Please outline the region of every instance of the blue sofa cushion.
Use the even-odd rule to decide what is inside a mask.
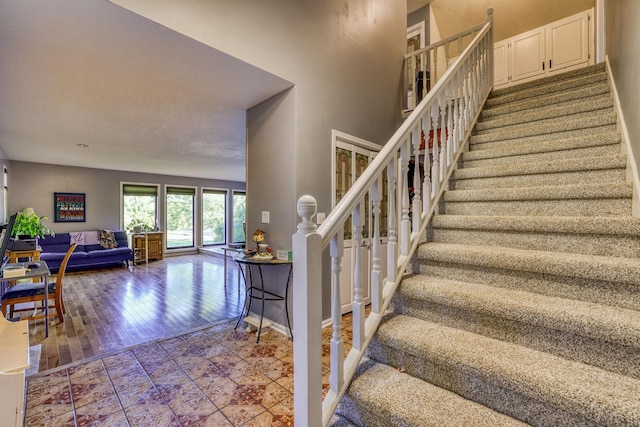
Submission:
[[[87,253],[89,258],[105,257],[116,256],[121,254],[124,256],[130,256],[131,252],[130,248],[126,247],[118,247],[111,249],[105,249],[90,251]]]
[[[1,300],[4,300],[12,298],[19,298],[37,295],[40,294],[44,294],[44,283],[26,283],[24,284],[18,284],[13,286],[7,291],[2,295]],[[55,282],[51,282],[49,285],[49,295],[53,296],[55,292]]]

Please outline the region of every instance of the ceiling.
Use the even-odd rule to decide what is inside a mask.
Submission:
[[[104,0],[0,0],[0,149],[9,160],[202,178],[246,181],[246,110],[294,85],[289,82],[175,32]],[[407,0],[408,11],[415,11],[432,0]]]
[[[152,22],[105,0],[0,0],[0,146],[9,160],[66,165],[191,177],[245,181],[246,134],[245,111],[293,84]]]

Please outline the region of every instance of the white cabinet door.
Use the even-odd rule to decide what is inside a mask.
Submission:
[[[594,63],[592,53],[595,47],[595,39],[593,23],[590,17],[593,16],[593,8],[494,44],[494,87],[498,88],[533,80],[556,73],[586,66]]]
[[[507,41],[503,41],[494,44],[494,87],[497,88],[502,87],[508,85],[509,81],[508,43]]]
[[[589,53],[590,39],[589,23],[590,21],[589,11],[585,11],[553,23],[547,26],[546,37],[546,46],[549,69],[549,74],[567,70],[567,68],[583,66],[588,64],[590,57]]]
[[[512,73],[512,82],[519,82],[536,78],[545,74],[545,33],[544,28],[538,28],[513,38],[511,42],[510,62]]]

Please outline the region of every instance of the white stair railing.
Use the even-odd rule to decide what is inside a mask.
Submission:
[[[476,26],[409,53],[404,56],[403,71],[404,91],[403,114],[408,115],[417,105],[444,74],[447,69],[451,66],[456,58],[483,28],[485,24],[483,23]]]
[[[492,10],[488,9],[487,19],[471,42],[390,139],[360,177],[318,228],[312,221],[317,209],[316,200],[307,194],[299,199],[297,208],[302,221],[293,237],[293,314],[296,337],[294,341],[294,417],[296,426],[308,427],[327,426],[384,314],[435,209],[493,84]],[[356,268],[352,283],[354,287],[352,347],[346,355],[341,329],[340,274],[343,255],[343,235],[345,222],[351,218],[354,226],[354,247],[361,245],[365,203],[370,203],[373,212],[371,291],[371,311],[366,317],[362,285],[358,269],[361,251],[354,250]],[[322,259],[326,249],[331,259],[331,275],[332,297],[331,308],[332,330],[329,382],[329,388],[323,401],[322,370]],[[386,208],[387,258],[386,278],[381,277],[380,242],[381,230],[381,205]],[[408,178],[410,160],[415,163],[412,179]],[[386,203],[381,203],[384,193],[382,183],[386,182]],[[424,176],[420,175],[419,163],[423,165]],[[413,187],[413,198],[409,194],[409,187]]]

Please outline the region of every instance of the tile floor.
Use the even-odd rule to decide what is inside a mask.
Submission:
[[[229,321],[175,337],[137,346],[115,354],[36,375],[27,379],[26,426],[235,426],[293,426],[293,341],[275,332],[263,335],[259,344],[255,344],[255,334],[250,334],[240,327],[234,331],[235,321]],[[329,343],[331,328],[324,328],[323,333],[323,359],[324,389],[328,388]],[[351,315],[343,318],[343,334],[347,352],[351,341]]]

